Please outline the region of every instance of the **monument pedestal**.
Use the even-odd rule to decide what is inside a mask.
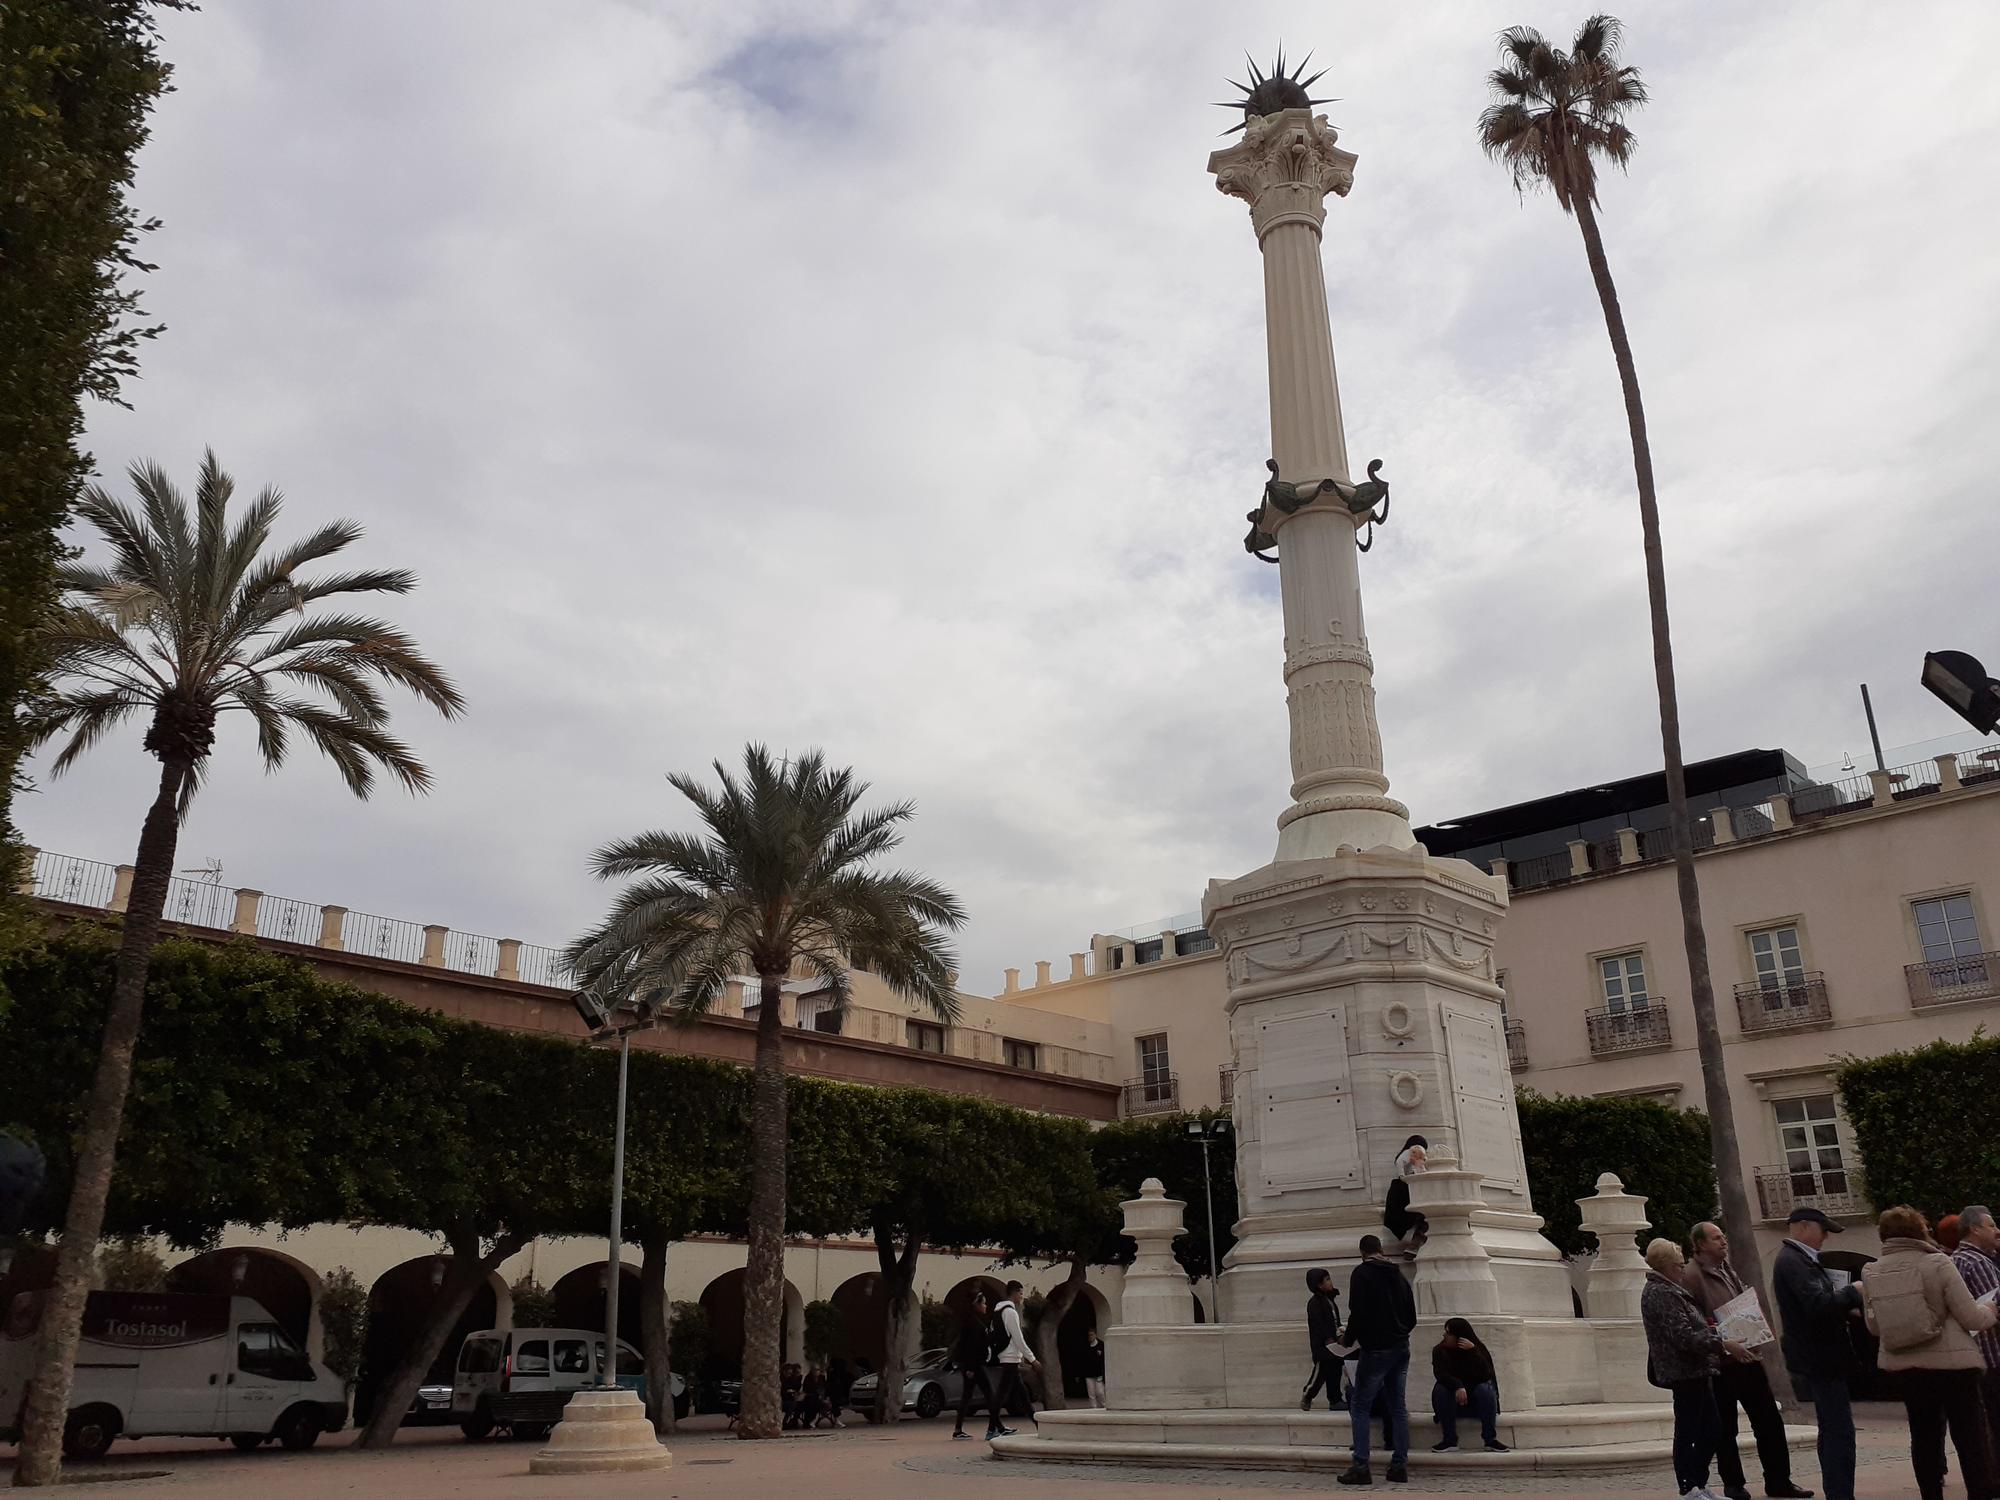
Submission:
[[[1235,881],[1211,883],[1203,908],[1207,928],[1225,953],[1229,1022],[1236,1067],[1233,1103],[1241,1216],[1219,1285],[1224,1322],[1290,1321],[1298,1316],[1306,1269],[1327,1265],[1343,1288],[1365,1233],[1396,1243],[1381,1221],[1397,1155],[1410,1135],[1423,1135],[1433,1155],[1456,1159],[1479,1204],[1464,1225],[1466,1242],[1484,1257],[1497,1305],[1516,1315],[1568,1317],[1573,1310],[1568,1276],[1529,1199],[1492,946],[1507,900],[1502,882],[1462,861],[1437,859],[1414,847],[1340,848],[1331,858],[1278,863]],[[1413,1200],[1436,1187],[1413,1177]]]

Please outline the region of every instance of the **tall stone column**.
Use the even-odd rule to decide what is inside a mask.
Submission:
[[[1529,1198],[1491,950],[1506,904],[1505,883],[1459,860],[1433,859],[1413,839],[1405,807],[1388,797],[1360,589],[1357,529],[1376,512],[1350,475],[1320,255],[1326,196],[1350,191],[1356,159],[1308,106],[1258,112],[1253,96],[1241,141],[1208,160],[1219,190],[1248,204],[1263,263],[1274,480],[1252,522],[1251,548],[1279,554],[1292,769],[1291,804],[1280,817],[1276,860],[1234,881],[1210,883],[1203,917],[1226,957],[1241,1214],[1221,1288],[1225,1322],[1294,1320],[1303,1269],[1352,1265],[1361,1235],[1380,1231],[1384,1199],[1402,1143],[1417,1134],[1458,1169],[1424,1186],[1460,1233],[1446,1234],[1420,1285],[1476,1282],[1481,1305],[1521,1316],[1569,1316],[1568,1280]]]
[[[1387,794],[1359,579],[1355,517],[1337,501],[1268,516],[1279,554],[1292,767],[1291,805],[1279,816],[1278,860],[1331,856],[1339,846],[1408,848],[1413,842],[1406,808]],[[1246,201],[1263,257],[1272,455],[1286,483],[1350,482],[1320,251],[1326,193],[1344,196],[1352,187],[1355,156],[1339,148],[1335,130],[1303,107],[1249,120],[1240,143],[1212,155],[1208,164],[1221,191]]]

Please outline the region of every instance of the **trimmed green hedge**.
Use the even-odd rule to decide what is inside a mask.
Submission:
[[[1693,1224],[1714,1217],[1718,1210],[1708,1117],[1701,1111],[1677,1109],[1652,1100],[1547,1096],[1523,1089],[1517,1095],[1527,1169],[1535,1210],[1548,1221],[1544,1233],[1567,1255],[1591,1250],[1595,1241],[1581,1231],[1577,1199],[1594,1195],[1599,1174],[1616,1172],[1629,1192],[1645,1196],[1654,1234],[1684,1242]]]
[[[1867,1195],[1879,1207],[1910,1203],[1936,1219],[1972,1203],[1995,1204],[2000,1198],[2000,1135],[1992,1127],[1994,1102],[2000,1089],[2000,1038],[1979,1035],[1967,1043],[1934,1042],[1921,1048],[1864,1059],[1846,1059],[1835,1078],[1862,1159]]]

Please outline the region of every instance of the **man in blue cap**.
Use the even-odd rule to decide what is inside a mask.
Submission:
[[[1828,1500],[1854,1500],[1856,1445],[1849,1384],[1858,1367],[1849,1333],[1851,1320],[1862,1317],[1862,1290],[1850,1276],[1838,1281],[1821,1262],[1821,1249],[1828,1234],[1843,1232],[1841,1226],[1816,1207],[1797,1207],[1791,1212],[1773,1271],[1774,1293],[1782,1328],[1782,1349],[1786,1366],[1814,1403],[1818,1429],[1817,1451]]]

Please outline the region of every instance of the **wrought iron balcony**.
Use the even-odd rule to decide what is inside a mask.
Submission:
[[[1989,997],[2000,992],[2000,953],[1985,953],[1905,966],[1912,1005],[1918,1007]]]
[[[1737,984],[1734,989],[1741,1028],[1747,1034],[1752,1034],[1831,1024],[1832,1018],[1823,973],[1815,970],[1788,976],[1782,981],[1756,981]]]
[[[1664,1006],[1655,995],[1649,1005],[1620,1011],[1606,1009],[1587,1011],[1585,1017],[1590,1051],[1595,1057],[1666,1048],[1672,1045],[1669,1016]]]
[[[1505,1031],[1508,1055],[1511,1069],[1516,1072],[1525,1069],[1529,1066],[1524,1024],[1517,1021],[1508,1021],[1505,1025]]]
[[[1170,1074],[1126,1082],[1123,1088],[1123,1113],[1126,1118],[1177,1112],[1180,1107],[1177,1075]]]
[[[1809,1170],[1794,1171],[1782,1166],[1759,1167],[1756,1172],[1760,1217],[1768,1221],[1785,1219],[1797,1207],[1814,1207],[1833,1217],[1869,1215],[1873,1210],[1853,1174],[1836,1170]]]
[[[1219,1067],[1219,1085],[1220,1103],[1223,1108],[1229,1108],[1233,1102],[1233,1093],[1236,1070],[1233,1066],[1223,1065]]]

